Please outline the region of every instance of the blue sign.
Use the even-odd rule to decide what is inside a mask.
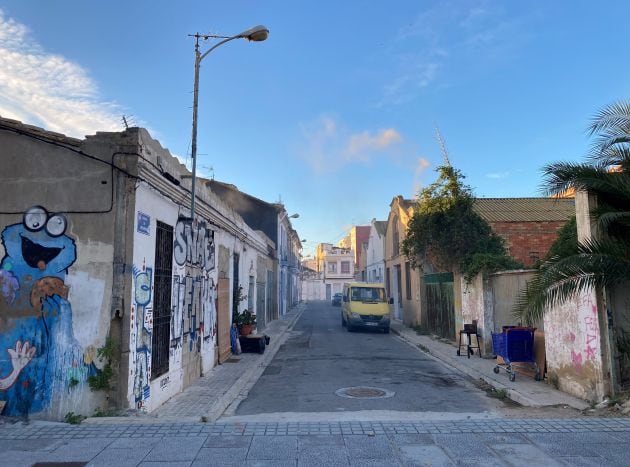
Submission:
[[[138,232],[146,235],[150,235],[150,230],[151,220],[150,216],[139,211],[138,210],[137,217],[137,230]]]

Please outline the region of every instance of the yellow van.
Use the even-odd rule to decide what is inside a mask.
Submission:
[[[368,328],[381,330],[385,333],[389,333],[390,327],[389,306],[384,285],[379,283],[354,282],[344,284],[343,290],[342,307],[341,315],[342,319],[342,324],[350,332],[358,328]]]

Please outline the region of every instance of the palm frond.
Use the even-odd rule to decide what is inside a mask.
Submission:
[[[599,225],[605,230],[613,224],[615,223],[619,223],[630,227],[630,211],[619,211],[611,209],[607,206],[599,206],[592,212]]]
[[[610,240],[590,240],[579,245],[578,254],[563,258],[555,257],[545,263],[519,296],[513,310],[513,314],[523,321],[530,324],[542,318],[546,311],[591,288],[610,287],[630,279],[630,243]]]
[[[604,108],[595,115],[588,129],[590,135],[611,129],[616,130],[622,129],[623,130],[630,128],[630,101],[626,100],[616,102]]]
[[[630,177],[622,173],[612,173],[604,168],[594,167],[591,165],[583,163],[581,164],[560,162],[547,165],[543,168],[544,180],[543,190],[549,195],[555,195],[560,194],[571,188],[578,190],[580,189],[595,192],[608,193],[624,197],[630,200]]]
[[[630,145],[618,145],[607,146],[603,148],[599,145],[594,145],[587,156],[591,164],[603,168],[608,168],[614,166],[624,166],[630,164]]]

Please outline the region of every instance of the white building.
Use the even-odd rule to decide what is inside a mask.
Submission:
[[[384,274],[385,269],[384,254],[384,246],[387,223],[386,221],[377,221],[372,219],[366,255],[366,267],[367,275],[366,280],[369,282],[375,282],[382,283],[385,281]]]
[[[331,244],[326,243],[322,243],[317,246],[316,252],[317,268],[317,272],[321,274],[324,283],[325,291],[325,300],[331,300],[333,295],[338,292],[342,292],[343,284],[354,280],[354,254],[350,248],[346,248],[336,247]]]

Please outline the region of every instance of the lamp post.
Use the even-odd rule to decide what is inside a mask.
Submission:
[[[197,128],[198,100],[199,75],[200,63],[208,54],[218,47],[226,43],[235,39],[245,39],[258,42],[266,40],[269,34],[269,30],[264,26],[259,25],[233,36],[206,35],[198,33],[190,36],[196,38],[195,51],[194,91],[193,105],[192,128],[191,156],[192,160],[192,182],[191,205],[191,222],[194,222],[196,190]],[[199,39],[207,40],[210,38],[219,39],[223,39],[208,50],[202,54],[199,45]]]

